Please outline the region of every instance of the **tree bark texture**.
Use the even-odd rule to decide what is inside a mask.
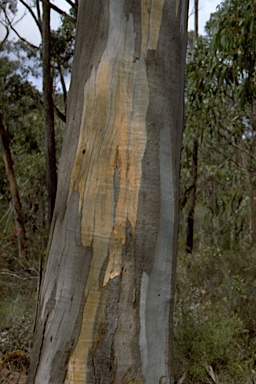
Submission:
[[[60,166],[58,192],[48,248],[48,259],[41,290],[36,332],[28,383],[105,383],[172,383],[172,320],[178,220],[178,188],[180,153],[183,119],[183,99],[188,1],[165,0],[94,0],[79,2],[78,25],[71,88],[68,98],[67,127]]]
[[[50,27],[50,5],[49,0],[42,0],[43,8],[42,38],[42,53],[43,75],[43,87],[44,103],[45,117],[47,157],[47,178],[48,200],[48,221],[50,226],[53,213],[55,202],[57,187],[56,151],[55,144],[54,119],[54,105],[52,96],[53,88],[53,81],[51,71],[51,67],[50,42],[51,38]]]

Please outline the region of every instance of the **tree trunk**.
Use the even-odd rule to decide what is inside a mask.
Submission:
[[[34,345],[28,383],[105,383],[173,383],[172,319],[178,220],[178,196],[180,149],[183,121],[183,100],[187,15],[188,1],[159,0],[149,1],[108,0],[80,1],[75,53],[70,92],[68,98],[67,125],[59,173],[58,192],[48,247],[48,259],[41,292]]]
[[[251,243],[252,247],[256,247],[256,219],[255,204],[254,200],[255,198],[254,187],[249,165],[248,165],[245,152],[241,152],[241,156],[242,160],[243,168],[247,184],[247,189],[249,197],[249,201],[250,221],[250,227]]]
[[[23,221],[21,205],[17,184],[14,170],[13,166],[13,162],[10,149],[8,135],[5,129],[1,114],[0,115],[0,127],[1,145],[3,152],[3,158],[6,172],[10,188],[11,197],[12,197],[13,204],[15,215],[15,219],[17,236],[19,252],[19,256],[27,260],[26,236],[24,221]]]
[[[194,240],[194,221],[196,201],[197,177],[198,152],[198,142],[197,138],[194,138],[193,141],[192,163],[191,182],[191,187],[188,202],[187,228],[186,241],[186,252],[191,254],[193,250]],[[194,0],[195,16],[195,43],[198,37],[198,0]]]
[[[191,187],[189,196],[188,201],[188,206],[187,225],[186,248],[186,252],[188,253],[192,253],[193,249],[194,239],[194,217],[195,213],[196,197],[197,184],[197,180],[198,152],[198,140],[194,138],[193,143],[192,164],[191,183]]]
[[[56,154],[55,143],[54,120],[54,105],[52,95],[53,83],[51,71],[50,42],[50,7],[49,0],[42,0],[43,8],[42,38],[42,53],[43,75],[43,85],[44,105],[45,115],[47,151],[47,178],[48,200],[48,221],[50,225],[53,213],[55,202],[57,186]]]
[[[195,36],[197,40],[198,37],[198,32],[199,16],[199,0],[194,0],[195,16]]]

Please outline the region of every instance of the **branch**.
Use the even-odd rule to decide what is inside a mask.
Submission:
[[[72,22],[76,24],[76,19],[75,19],[64,11],[58,7],[54,4],[53,3],[49,3],[51,8],[52,9],[61,15],[64,16],[68,17]]]
[[[39,23],[41,24],[39,25],[42,25],[41,12],[39,2],[39,0],[36,0],[37,15]]]
[[[55,57],[55,61],[57,64],[58,70],[60,77],[63,93],[65,109],[66,109],[67,95],[67,91],[64,77],[60,62],[59,57],[57,56]]]
[[[63,114],[55,104],[54,107],[59,118],[65,123],[66,123],[66,115]]]
[[[70,0],[66,0],[66,1],[72,8],[76,10],[77,7],[75,3],[74,3]]]
[[[207,139],[205,139],[205,140],[214,150],[222,155],[226,160],[231,162],[233,163],[239,168],[243,169],[244,167],[238,163],[230,157],[229,157],[223,152],[218,148],[210,141]]]
[[[2,25],[6,28],[6,34],[3,40],[1,41],[0,46],[0,52],[2,49],[4,44],[8,37],[10,32],[8,28],[6,27],[8,26],[4,26],[2,22],[0,21]]]
[[[41,34],[42,34],[42,27],[39,20],[37,18],[32,8],[23,0],[19,0],[28,10],[31,15],[36,23],[38,27]]]
[[[13,30],[13,31],[19,38],[21,40],[27,44],[34,49],[38,49],[38,47],[28,41],[20,35],[14,27],[10,24],[9,24],[11,29]]]
[[[19,34],[15,28],[13,27],[12,23],[7,14],[5,10],[3,10],[4,13],[9,26],[13,31],[19,38],[19,39],[23,41],[27,44],[34,49],[38,49],[38,47],[29,42]]]
[[[238,149],[239,151],[243,152],[248,155],[251,159],[256,160],[256,157],[251,153],[245,149],[240,147],[240,146],[232,142],[225,134],[218,131],[219,132],[217,132],[219,136],[225,139],[229,144],[230,145],[234,146],[233,147]]]

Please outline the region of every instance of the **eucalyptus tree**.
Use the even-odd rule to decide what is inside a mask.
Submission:
[[[108,0],[80,1],[74,62],[68,102],[67,125],[59,173],[58,191],[48,247],[48,258],[40,293],[36,332],[28,383],[155,383],[173,383],[172,358],[172,319],[178,219],[178,194],[180,153],[183,119],[183,98],[188,1],[167,0],[143,1]]]

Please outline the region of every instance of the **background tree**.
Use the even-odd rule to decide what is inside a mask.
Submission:
[[[45,123],[46,135],[47,175],[48,197],[48,220],[50,224],[53,212],[57,186],[57,173],[54,126],[54,100],[53,75],[57,73],[60,77],[64,99],[64,110],[65,112],[66,94],[66,87],[64,74],[70,64],[70,58],[73,56],[72,33],[74,37],[74,29],[76,22],[76,15],[78,2],[67,1],[71,8],[72,16],[47,0],[43,0],[41,5],[39,0],[32,5],[28,2],[23,0],[19,0],[19,3],[23,5],[30,14],[35,23],[38,28],[42,38],[42,43],[41,47],[37,47],[19,34],[12,16],[10,15],[17,13],[17,1],[9,0],[0,5],[5,15],[4,24],[8,32],[12,30],[24,44],[22,48],[26,50],[29,48],[34,50],[34,54],[41,53],[40,57],[42,68],[44,102],[46,125]],[[63,24],[54,35],[54,45],[52,48],[51,40],[50,13],[51,9],[63,16]],[[55,106],[58,117],[65,121],[65,115],[58,106],[59,102]],[[57,71],[54,71],[54,62],[56,65]],[[73,23],[73,29],[69,27]],[[70,55],[67,59],[67,53]]]

